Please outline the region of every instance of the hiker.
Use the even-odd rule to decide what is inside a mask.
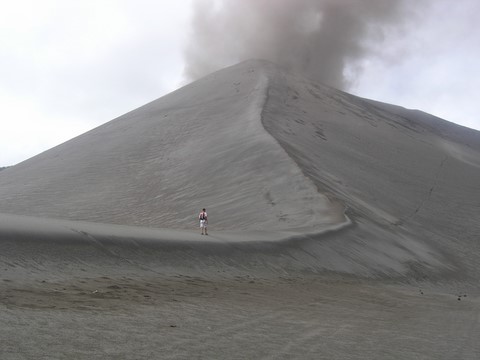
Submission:
[[[199,215],[199,219],[201,231],[202,236],[203,234],[208,235],[207,228],[208,221],[206,209],[204,207],[203,209]]]

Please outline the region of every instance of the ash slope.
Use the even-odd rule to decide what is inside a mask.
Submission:
[[[261,117],[269,81],[268,74],[261,63],[246,63],[218,72],[196,82],[3,172],[0,178],[0,212],[54,218],[181,229],[196,227],[196,215],[201,207],[207,207],[215,229],[269,230],[304,229],[317,231],[346,222],[342,206],[319,193],[313,183],[262,126]]]
[[[316,270],[328,270],[367,275],[407,276],[413,278],[445,279],[447,274],[475,284],[479,274],[476,264],[480,256],[477,235],[479,231],[480,133],[444,121],[423,113],[359,98],[285,72],[267,61],[249,61],[220,71],[10,169],[0,173],[0,212],[110,223],[135,224],[182,229],[195,226],[196,209],[207,206],[215,229],[280,231],[294,229],[298,233],[316,233],[348,224],[344,210],[354,223],[342,230],[324,235],[305,235],[301,241],[278,244],[279,260],[291,258],[301,272],[298,258]],[[233,262],[239,268],[250,268],[249,257],[256,245],[254,235]],[[203,258],[204,245],[193,245],[192,252],[201,247],[198,260]],[[264,254],[265,259],[273,264],[271,255]],[[97,236],[93,230],[88,238]]]
[[[418,255],[422,253],[419,244],[442,253],[445,258],[441,261],[451,267],[462,280],[468,279],[475,284],[479,276],[480,244],[477,237],[480,232],[480,132],[456,125],[422,112],[364,99],[314,83],[287,73],[278,72],[272,76],[263,115],[263,124],[300,167],[306,176],[312,179],[321,192],[341,200],[348,208],[347,212],[357,225],[348,235],[337,236],[337,244],[342,243],[364,253],[368,247],[372,252],[372,263],[383,257],[373,255],[375,251],[396,260],[402,257],[409,262],[407,253]],[[432,263],[426,260],[425,267],[412,264],[411,275],[422,276]]]

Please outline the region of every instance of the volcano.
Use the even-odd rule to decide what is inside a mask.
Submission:
[[[109,288],[127,286],[120,279],[135,279],[137,285],[155,274],[167,285],[174,276],[225,282],[236,278],[275,281],[289,279],[331,278],[321,286],[345,276],[368,282],[372,281],[389,282],[419,284],[443,294],[457,294],[459,288],[474,293],[478,291],[480,251],[480,133],[422,112],[361,98],[315,82],[263,60],[250,60],[214,73],[0,173],[0,262],[13,282],[24,283],[38,297],[37,282],[47,277],[65,285],[100,278]],[[198,211],[206,206],[209,216],[209,238],[196,233]],[[343,286],[328,289],[342,295]],[[8,286],[9,300],[18,295]],[[403,304],[411,307],[418,303],[410,299]],[[362,312],[363,305],[355,302],[354,308]],[[385,338],[383,347],[393,343]],[[361,298],[363,290],[354,289]],[[345,303],[336,310],[349,308]]]

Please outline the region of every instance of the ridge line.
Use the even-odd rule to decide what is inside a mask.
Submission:
[[[270,90],[271,86],[270,84],[271,80],[269,75],[262,71],[262,76],[265,78],[263,103],[260,106],[260,111],[259,118],[261,126],[265,132],[279,147],[288,158],[300,172],[305,180],[312,185],[316,192],[318,194],[328,199],[330,203],[336,202],[341,204],[343,209],[342,214],[345,221],[325,226],[327,227],[320,230],[311,232],[303,233],[304,236],[311,236],[320,235],[332,232],[336,232],[353,225],[353,221],[347,216],[346,212],[349,208],[341,200],[336,198],[334,199],[319,191],[318,187],[312,179],[306,174],[302,168],[286,150],[276,138],[268,130],[264,122],[266,108],[270,98]],[[279,74],[284,78],[284,74]]]

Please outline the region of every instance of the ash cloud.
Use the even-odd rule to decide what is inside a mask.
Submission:
[[[191,34],[185,53],[186,65],[184,75],[189,80],[194,80],[223,67],[252,58],[270,60],[290,70],[303,73],[316,80],[340,89],[346,89],[361,71],[367,59],[372,56],[381,56],[383,48],[389,46],[388,39],[390,34],[404,30],[412,18],[412,9],[419,7],[410,0],[387,1],[383,0],[198,0],[194,2]]]

